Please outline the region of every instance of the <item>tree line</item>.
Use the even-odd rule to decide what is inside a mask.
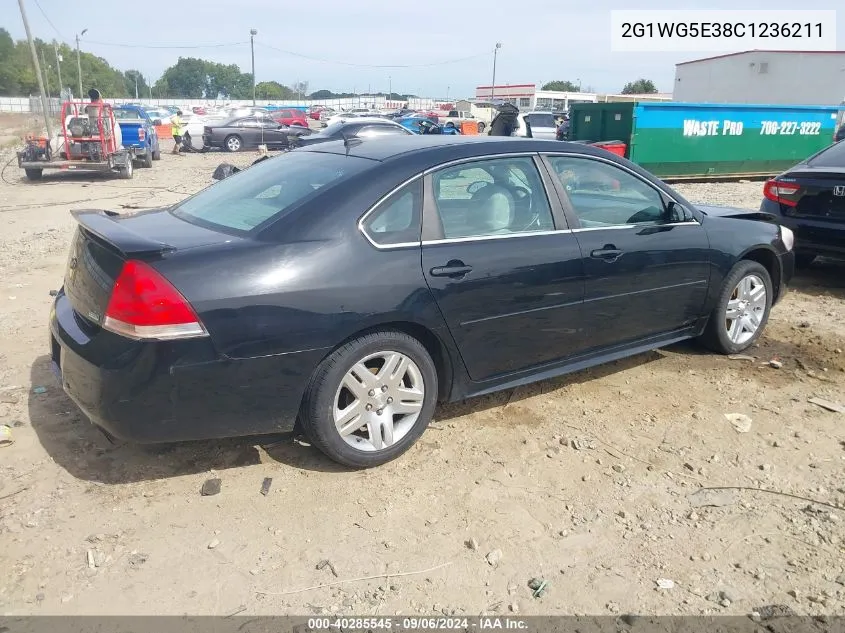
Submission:
[[[139,97],[202,99],[249,99],[253,97],[251,73],[243,73],[236,64],[223,64],[193,57],[180,57],[176,63],[165,70],[161,77],[151,85],[145,74],[133,69],[121,71],[111,66],[106,59],[83,51],[80,55],[83,93],[95,86],[106,98],[130,98]],[[27,40],[14,40],[6,29],[0,29],[0,96],[26,96],[38,93],[38,84]],[[51,96],[59,96],[61,87],[68,87],[79,97],[76,49],[68,45],[36,39],[35,43],[47,90]],[[308,81],[301,81],[288,86],[276,81],[263,81],[255,86],[256,99],[269,100],[317,99],[347,98],[357,95],[321,90],[310,93]],[[402,100],[415,96],[408,95],[377,93],[390,99]]]
[[[652,80],[641,78],[634,81],[626,83],[621,90],[621,94],[654,94],[658,92],[657,88]],[[545,83],[540,90],[571,92],[581,92],[581,86],[570,81],[566,80],[556,80]],[[587,86],[584,92],[593,92],[591,87]]]

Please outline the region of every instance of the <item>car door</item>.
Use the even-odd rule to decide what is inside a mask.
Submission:
[[[578,243],[567,227],[557,196],[547,196],[552,184],[535,155],[525,154],[474,159],[446,165],[425,175],[422,257],[423,274],[456,343],[472,381],[483,381],[576,354],[585,346],[580,318],[584,286],[583,267]]]
[[[586,278],[584,311],[590,348],[596,350],[688,328],[701,317],[709,280],[710,253],[707,233],[690,210],[673,203],[665,192],[633,171],[607,159],[570,154],[545,156],[546,162],[557,183],[567,216],[582,250]]]
[[[257,117],[252,116],[241,119],[235,123],[235,127],[238,128],[238,135],[241,136],[245,148],[256,148],[260,143],[262,128],[262,124]]]
[[[288,127],[270,118],[259,119],[261,126],[262,142],[270,147],[278,148],[283,147],[287,147],[288,143]]]

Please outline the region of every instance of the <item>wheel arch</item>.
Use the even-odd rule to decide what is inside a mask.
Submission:
[[[776,303],[780,297],[782,271],[780,261],[777,254],[771,247],[761,246],[757,246],[749,249],[742,254],[737,261],[747,260],[756,262],[763,266],[769,274],[772,282],[773,290],[773,297],[772,304]]]
[[[323,360],[336,350],[352,340],[375,332],[386,331],[397,331],[408,335],[420,342],[432,358],[437,372],[438,384],[438,401],[442,402],[448,400],[452,391],[455,373],[454,361],[447,345],[433,330],[426,326],[417,322],[404,320],[390,320],[381,323],[369,325],[352,333],[333,347],[327,350]]]

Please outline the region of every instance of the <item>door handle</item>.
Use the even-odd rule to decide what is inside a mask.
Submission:
[[[471,272],[472,267],[466,265],[461,262],[450,262],[444,266],[434,267],[430,269],[430,275],[434,277],[446,277],[457,278],[462,277]]]
[[[591,253],[591,258],[603,259],[611,262],[617,260],[624,252],[610,246],[606,246],[605,248],[593,250]]]

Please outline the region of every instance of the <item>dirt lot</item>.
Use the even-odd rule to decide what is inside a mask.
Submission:
[[[620,612],[656,614],[745,613],[763,605],[785,604],[799,613],[845,614],[845,416],[807,402],[813,395],[845,404],[845,267],[825,262],[797,278],[750,360],[732,360],[683,344],[569,377],[442,408],[421,441],[400,460],[370,472],[346,472],[288,436],[153,447],[115,446],[86,421],[55,383],[48,366],[46,325],[52,290],[60,286],[72,229],[69,208],[97,207],[121,210],[172,203],[208,184],[221,155],[164,156],[152,170],[137,170],[133,181],[69,176],[27,184],[15,166],[4,169],[0,194],[0,422],[12,427],[15,443],[0,450],[0,612],[7,614],[114,614],[443,613],[598,614]],[[679,186],[690,199],[752,207],[759,203],[760,183]],[[222,478],[222,492],[201,497],[199,488],[210,475]],[[751,428],[739,433],[724,414],[749,415]],[[532,577],[546,580],[547,590],[536,599],[527,584]],[[763,489],[707,491],[708,485]],[[259,493],[264,477],[273,477],[268,496]],[[254,155],[239,155],[236,162],[248,164]],[[816,499],[816,504],[772,491]],[[296,592],[326,582],[334,586]],[[340,582],[385,574],[393,577]]]

